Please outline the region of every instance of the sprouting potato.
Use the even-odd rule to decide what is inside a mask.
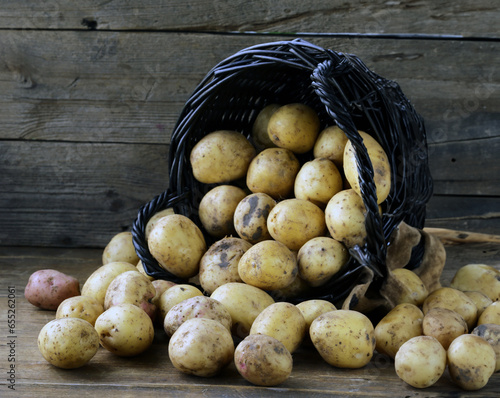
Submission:
[[[93,326],[97,318],[104,310],[103,305],[96,299],[92,297],[79,295],[65,299],[58,307],[56,311],[56,319],[65,318],[79,318],[88,321]]]
[[[334,126],[329,126],[320,132],[313,149],[314,157],[317,158],[326,158],[332,160],[339,170],[343,169],[343,161],[345,145],[348,143],[348,139],[344,132],[336,125]]]
[[[102,265],[112,262],[127,262],[133,264],[138,264],[139,258],[136,253],[132,238],[132,232],[121,232],[112,237],[112,238],[106,246],[103,252],[102,257]]]
[[[425,335],[434,337],[442,344],[444,349],[447,350],[452,341],[457,337],[468,332],[468,327],[465,321],[461,315],[449,309],[436,307],[431,309],[425,314],[422,325],[423,333]]]
[[[243,239],[253,244],[257,243],[261,241],[271,239],[271,236],[267,228],[267,221],[269,214],[272,209],[276,205],[276,201],[270,196],[264,193],[253,193],[242,199],[238,204],[234,213],[234,226],[238,235]]]

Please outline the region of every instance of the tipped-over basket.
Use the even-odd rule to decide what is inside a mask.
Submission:
[[[170,206],[175,212],[189,217],[202,228],[197,215],[200,200],[210,187],[195,180],[189,160],[190,151],[203,136],[215,130],[235,130],[250,138],[252,125],[258,113],[267,105],[274,103],[283,104],[295,102],[307,104],[318,112],[323,127],[337,124],[352,142],[356,152],[362,197],[367,210],[366,220],[367,240],[364,246],[351,249],[351,258],[341,271],[326,284],[295,300],[300,301],[312,298],[321,298],[336,303],[346,298],[354,287],[363,281],[367,271],[374,276],[372,286],[380,285],[388,273],[385,262],[388,248],[388,239],[401,222],[416,228],[423,228],[426,204],[432,193],[432,181],[428,166],[426,135],[423,121],[396,83],[373,73],[357,56],[325,49],[299,39],[256,45],[242,50],[222,61],[212,69],[195,89],[183,108],[172,135],[169,157],[169,187],[139,210],[132,232],[135,247],[147,273],[154,277],[183,283],[187,282],[165,271],[150,254],[145,237],[146,223],[157,212]],[[390,195],[383,204],[383,214],[379,214],[372,166],[358,130],[362,130],[376,138],[388,155],[392,171],[392,183]],[[407,268],[418,267],[422,257],[423,249],[421,244],[414,248]]]

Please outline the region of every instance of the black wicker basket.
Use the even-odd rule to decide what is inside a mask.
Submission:
[[[367,209],[366,226],[368,237],[365,246],[351,249],[351,260],[329,283],[313,290],[314,297],[336,302],[346,297],[368,268],[376,275],[374,282],[383,280],[387,272],[385,261],[389,236],[402,220],[414,228],[423,228],[425,217],[425,207],[432,193],[432,181],[428,166],[426,135],[423,120],[416,112],[397,84],[370,71],[360,59],[353,55],[326,50],[301,39],[267,43],[243,49],[215,66],[200,83],[184,106],[172,135],[169,157],[169,188],[141,208],[132,230],[134,245],[147,273],[156,278],[185,282],[164,270],[150,254],[145,237],[145,228],[148,221],[155,213],[168,207],[173,207],[175,212],[189,217],[201,227],[197,214],[199,201],[210,188],[194,179],[189,161],[189,154],[194,145],[206,134],[221,129],[238,131],[250,138],[252,125],[258,113],[268,104],[299,102],[309,105],[318,112],[323,127],[336,124],[344,131],[355,147],[363,200]],[[392,171],[392,185],[390,194],[384,203],[382,217],[378,210],[372,166],[358,131],[364,130],[378,140],[388,155]],[[409,266],[418,267],[423,251],[421,247],[415,249]],[[297,297],[298,301],[311,297]]]

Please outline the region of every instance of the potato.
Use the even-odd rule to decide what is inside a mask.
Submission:
[[[500,325],[496,324],[481,324],[472,330],[471,334],[478,336],[482,338],[490,344],[494,350],[496,355],[496,361],[495,372],[498,372],[500,369]]]
[[[465,294],[473,301],[476,306],[478,313],[477,312],[478,318],[479,318],[482,313],[493,301],[487,296],[485,294],[478,291],[464,291]]]
[[[212,293],[210,297],[222,303],[230,313],[232,318],[232,334],[238,337],[245,338],[249,333],[251,327],[255,319],[265,308],[274,303],[274,299],[266,292],[256,287],[244,283],[232,282],[223,285],[219,287]]]
[[[146,277],[140,273],[135,271],[126,271],[115,277],[109,285],[105,295],[104,308],[106,310],[113,306],[125,303],[129,303],[137,306],[144,310],[152,319],[155,319],[157,308],[151,301],[154,297],[156,292],[152,282]]]
[[[234,354],[234,360],[236,368],[241,376],[252,384],[260,386],[275,386],[280,384],[287,380],[291,373],[293,368],[293,359],[290,353],[280,341],[270,336],[258,334],[248,336],[237,345]]]
[[[309,330],[312,343],[325,361],[333,366],[341,368],[360,368],[369,363],[373,355],[376,343],[373,325],[367,316],[359,312],[351,310],[335,310],[323,314],[317,317],[312,323]]]
[[[343,170],[343,159],[345,146],[348,141],[348,139],[344,132],[337,126],[329,126],[320,132],[313,149],[314,158],[326,158],[332,161],[336,165],[339,170]]]
[[[225,183],[236,180],[245,176],[247,172],[249,164],[256,154],[256,150],[246,137],[236,131],[224,130],[219,130],[210,133],[199,140],[193,148],[190,154],[190,161],[195,179],[202,183],[208,184],[217,183]]]
[[[382,203],[389,195],[391,188],[391,167],[387,155],[381,145],[372,137],[363,131],[358,131],[368,152],[368,156],[372,164],[374,175],[373,179],[375,184],[377,199],[378,204]],[[361,196],[360,186],[357,166],[358,162],[356,155],[356,151],[349,140],[345,147],[343,165],[346,178],[352,188],[357,194]]]
[[[465,334],[456,338],[450,345],[447,352],[449,374],[454,382],[463,389],[468,390],[478,390],[485,386],[494,372],[496,365],[496,357],[495,352],[491,345],[481,337],[470,334]]]
[[[491,323],[500,325],[500,301],[495,301],[485,308],[481,315],[478,319],[477,323],[478,325],[487,324]]]
[[[159,301],[158,314],[160,322],[163,324],[165,318],[170,309],[176,305],[189,298],[199,296],[203,296],[203,293],[196,287],[192,285],[186,284],[178,284],[173,286],[168,289],[161,295]]]
[[[463,291],[478,291],[483,293],[489,297],[493,301],[500,301],[500,270],[496,269],[495,267],[483,264],[469,264],[460,268],[455,274],[450,284],[450,287]]]
[[[401,303],[388,312],[377,324],[374,330],[376,341],[376,349],[379,353],[384,354],[394,359],[396,354],[402,345],[412,338],[418,336],[422,335],[422,324],[424,315],[420,309],[416,305],[408,303]]]
[[[171,337],[168,347],[168,355],[174,367],[183,373],[190,374],[201,377],[211,377],[216,375],[229,364],[233,360],[234,350],[234,345],[232,337],[229,331],[219,322],[212,319],[200,318],[192,318],[184,322]]]
[[[154,280],[154,277],[150,276],[146,271],[144,265],[140,259],[136,266],[137,270],[149,280],[152,281]]]
[[[252,245],[252,244],[242,239],[233,237],[226,237],[212,244],[200,260],[199,279],[201,286],[206,293],[210,294],[218,287],[226,283],[233,282],[242,282],[238,272],[238,265],[239,261],[243,255]]]
[[[426,388],[431,386],[437,382],[443,374],[446,368],[446,351],[438,341],[434,337],[428,336],[416,336],[404,343],[397,352],[395,356],[395,369],[398,376],[405,382],[415,388]]]
[[[53,269],[43,269],[34,272],[30,276],[24,292],[25,298],[33,305],[39,308],[49,310],[56,310],[61,303],[67,298],[80,295],[80,286],[79,281],[75,278]]]
[[[391,271],[393,277],[397,279],[402,287],[402,291],[401,295],[397,299],[397,304],[404,303],[410,303],[420,307],[428,296],[428,291],[425,285],[418,275],[412,271],[408,269],[402,268],[396,268]]]
[[[287,302],[277,302],[267,307],[257,316],[252,325],[250,331],[249,335],[258,334],[267,335],[273,337],[282,342],[288,351],[292,354],[301,344],[307,332],[307,325],[304,317],[299,308],[292,304]]]
[[[349,253],[343,244],[329,237],[316,237],[306,242],[299,250],[297,258],[299,276],[310,285],[314,287],[321,286],[329,280],[346,264],[350,257]]]
[[[291,250],[298,250],[310,239],[323,235],[326,229],[325,220],[325,214],[319,207],[308,201],[300,199],[286,199],[276,204],[270,213],[267,222],[267,227],[273,239],[284,244]]]
[[[269,214],[272,209],[276,205],[276,201],[270,196],[264,193],[253,193],[242,199],[238,204],[234,213],[233,223],[237,233],[241,238],[253,244],[257,243],[261,241],[272,239],[267,228],[267,221]]]
[[[159,279],[157,280],[152,281],[153,286],[155,289],[155,296],[151,299],[151,303],[155,305],[158,309],[159,307],[159,301],[162,294],[171,287],[175,286],[177,284],[176,283],[166,280]]]
[[[191,298],[186,299],[172,307],[168,312],[164,321],[164,329],[168,337],[171,337],[174,333],[186,320],[194,318],[201,318],[212,319],[219,322],[231,333],[232,321],[231,316],[227,309],[219,302],[212,298],[204,296],[196,296]]]
[[[289,197],[293,192],[295,179],[300,167],[299,161],[291,151],[283,148],[268,148],[259,153],[251,162],[248,168],[246,179],[247,186],[252,193],[265,193],[277,200]]]
[[[65,299],[58,307],[56,313],[56,319],[67,318],[79,318],[87,321],[93,326],[98,316],[104,312],[104,307],[98,300],[92,297],[84,296],[78,295],[80,296],[75,296]]]
[[[104,302],[107,289],[109,285],[115,277],[124,272],[129,271],[133,271],[138,272],[137,267],[132,264],[125,262],[111,262],[100,267],[93,272],[87,279],[81,289],[81,295],[92,297],[104,306]]]
[[[163,210],[159,211],[152,216],[146,224],[145,233],[146,241],[149,237],[149,234],[156,224],[158,220],[168,215],[176,214],[172,208],[168,208]]]
[[[139,355],[151,346],[154,338],[154,327],[151,319],[146,312],[137,306],[129,303],[124,303],[112,307],[104,311],[97,319],[95,324],[95,328],[99,335],[100,343],[105,349],[118,356],[128,357]]]
[[[137,264],[140,259],[136,253],[131,232],[121,232],[112,237],[112,238],[108,243],[105,248],[102,255],[102,265],[107,264],[113,262],[127,262],[133,264]]]
[[[461,291],[448,287],[441,287],[430,293],[422,305],[422,309],[425,315],[430,309],[438,307],[450,309],[461,315],[467,324],[468,330],[472,330],[476,323],[477,319],[477,307],[471,299]]]
[[[335,305],[328,301],[321,299],[311,299],[300,302],[296,305],[302,313],[306,322],[306,327],[308,331],[311,324],[318,316],[323,314],[327,312],[333,311],[337,309]]]
[[[320,121],[318,115],[314,109],[304,104],[294,103],[281,106],[271,116],[268,123],[268,134],[272,142],[279,147],[288,149],[295,153],[300,154],[307,152],[313,148],[320,129]]]
[[[157,260],[160,266],[177,277],[184,278],[189,278],[197,274],[199,270],[199,261],[207,249],[205,240],[203,234],[198,226],[186,216],[176,214],[164,217],[158,221],[150,234],[148,242],[148,247],[152,256]]]
[[[228,185],[221,185],[212,189],[204,195],[200,202],[198,210],[201,223],[206,231],[212,236],[219,238],[236,233],[233,220],[235,211],[239,203],[246,195],[245,191],[239,187]]]
[[[269,120],[271,116],[277,109],[282,106],[279,104],[270,104],[263,108],[258,114],[252,126],[252,140],[254,144],[258,150],[262,150],[266,148],[274,147],[276,146],[271,140],[268,134],[268,126]]]
[[[280,289],[272,290],[268,291],[275,299],[277,301],[289,301],[290,299],[294,299],[309,292],[312,288],[308,283],[303,280],[297,275],[290,285]]]
[[[37,343],[39,350],[46,361],[59,368],[68,369],[72,369],[81,367],[88,363],[95,355],[99,348],[99,338],[98,334],[92,325],[85,320],[78,318],[63,318],[59,319],[55,319],[47,323],[40,331],[37,339]]]
[[[258,243],[249,248],[241,257],[238,266],[238,273],[243,282],[264,290],[273,290],[285,288],[292,283],[297,275],[298,271],[297,261],[295,256],[283,243],[272,240],[267,240]]]
[[[461,315],[449,309],[436,307],[429,310],[424,317],[422,325],[423,334],[429,336],[436,338],[441,344],[445,350],[447,350],[452,341],[457,337],[468,332],[468,327],[465,321]]]
[[[296,177],[294,185],[294,194],[297,199],[309,200],[316,205],[324,208],[330,199],[337,193],[343,189],[343,179],[338,169],[331,160],[324,158],[317,158],[303,164]]]
[[[331,236],[335,239],[343,243],[347,248],[351,248],[357,245],[362,246],[366,241],[366,232],[365,223],[366,209],[362,199],[353,189],[349,189],[341,191],[333,196],[328,203],[325,212],[326,225]]]

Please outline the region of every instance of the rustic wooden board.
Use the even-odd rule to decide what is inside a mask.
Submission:
[[[38,396],[56,396],[61,397],[106,395],[110,397],[151,397],[163,394],[174,397],[221,397],[251,397],[288,395],[301,397],[354,396],[379,397],[391,397],[395,396],[418,397],[424,395],[428,397],[496,397],[500,388],[500,372],[493,375],[486,387],[479,391],[465,392],[452,383],[447,373],[433,386],[424,390],[414,389],[398,379],[393,367],[393,361],[377,353],[365,368],[354,370],[340,370],[327,365],[314,350],[303,348],[294,354],[294,369],[289,379],[281,385],[271,388],[256,387],[245,381],[238,373],[232,364],[218,376],[211,378],[200,378],[181,374],[172,366],[168,358],[167,340],[161,329],[157,329],[154,345],[147,351],[136,358],[118,358],[101,348],[91,362],[82,368],[68,371],[55,368],[46,362],[38,351],[36,340],[41,327],[54,318],[54,312],[36,309],[23,298],[24,288],[31,273],[39,269],[52,268],[73,275],[82,282],[101,264],[101,249],[65,249],[0,247],[0,313],[3,320],[1,331],[3,338],[0,348],[0,368],[4,373],[9,364],[7,360],[10,349],[7,345],[9,337],[15,340],[15,385],[17,396],[29,397]],[[459,266],[472,262],[480,262],[500,268],[500,249],[498,245],[486,244],[468,244],[457,246],[447,246],[447,262],[441,278],[443,285],[447,286]],[[15,289],[16,333],[11,335],[7,327],[8,291],[9,286]],[[7,378],[0,379],[0,395],[7,396]]]

